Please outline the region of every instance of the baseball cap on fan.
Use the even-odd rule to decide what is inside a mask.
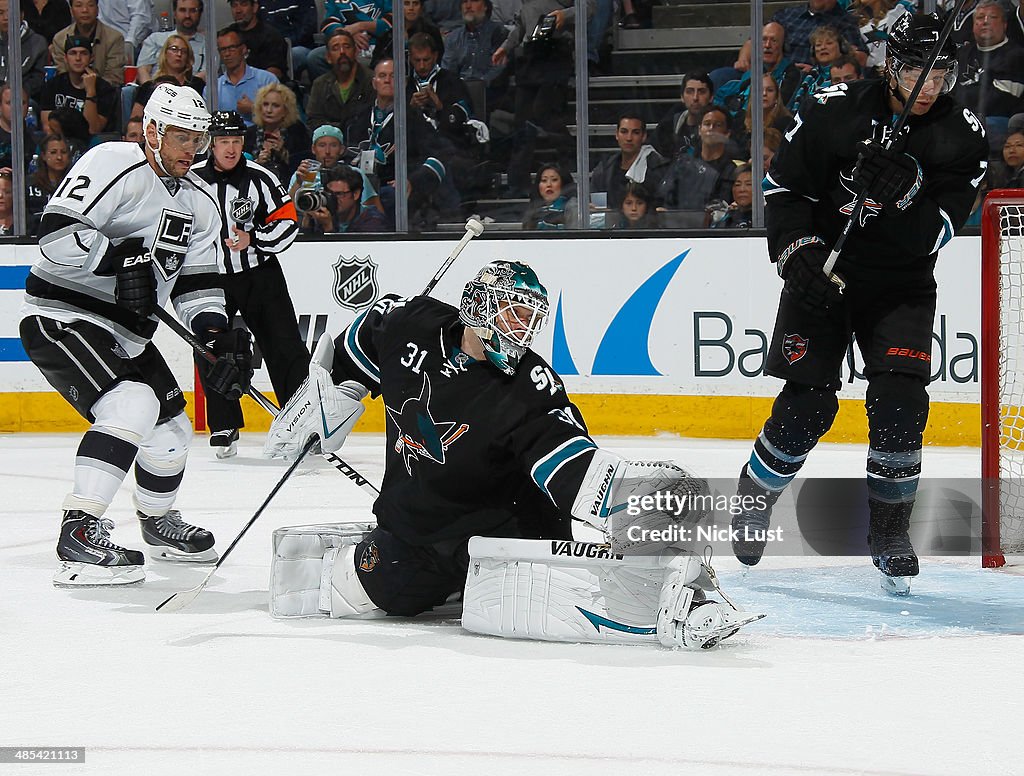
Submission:
[[[93,46],[93,40],[87,37],[80,35],[69,35],[64,44],[64,52],[66,53],[75,48],[84,48],[91,53]]]
[[[1008,119],[1008,133],[1011,133],[1024,131],[1024,112],[1015,114]]]

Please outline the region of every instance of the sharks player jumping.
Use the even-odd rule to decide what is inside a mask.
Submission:
[[[295,558],[285,559],[273,572],[282,583],[280,600],[292,615],[356,616],[377,613],[410,616],[425,612],[467,587],[463,625],[497,635],[573,640],[607,640],[597,623],[622,621],[629,606],[633,624],[617,625],[616,637],[707,648],[757,617],[705,598],[705,590],[717,590],[713,573],[694,553],[676,549],[639,530],[702,518],[699,508],[673,515],[650,511],[617,521],[615,506],[657,490],[696,495],[707,493],[707,484],[672,464],[629,461],[595,445],[555,371],[529,347],[548,316],[548,296],[533,270],[521,262],[498,260],[487,264],[465,288],[459,309],[430,297],[383,297],[333,341],[323,339],[315,354],[309,380],[275,419],[267,439],[267,453],[293,457],[313,433],[321,438],[324,451],[335,451],[361,411],[360,399],[368,392],[383,398],[387,420],[386,468],[380,494],[373,507],[378,525],[349,543],[311,557],[312,570]],[[515,538],[548,540],[526,543],[526,555],[493,565],[473,561],[475,590],[485,591],[509,576],[497,567],[509,564],[549,577],[548,587],[536,586],[534,599],[512,603],[522,591],[507,590],[470,599],[468,543],[471,537],[505,553],[523,547]],[[577,519],[603,530],[612,547],[572,542],[571,520]],[[502,621],[496,602],[539,613],[532,632]],[[601,574],[588,569],[587,558],[603,564]]]
[[[223,291],[202,277],[216,272],[221,219],[216,202],[191,170],[195,155],[207,148],[210,116],[200,96],[189,87],[158,85],[144,111],[144,144],[113,142],[94,147],[77,162],[48,203],[41,220],[39,245],[42,256],[29,273],[20,332],[25,351],[49,382],[91,424],[77,451],[72,492],[66,496],[57,553],[60,563],[55,585],[112,585],[144,581],[144,553],[112,543],[106,511],[133,463],[136,483],[134,501],[144,540],[158,558],[207,562],[217,559],[211,532],[183,521],[173,506],[183,475],[192,432],[182,393],[164,359],[151,341],[158,324],[152,312],[171,299],[180,318],[204,340],[218,357],[209,386],[226,396],[241,396],[252,374],[248,333],[227,328]]]
[[[985,171],[988,147],[982,122],[946,94],[956,82],[956,47],[946,40],[911,109],[906,131],[888,149],[883,144],[939,40],[942,26],[935,15],[904,15],[890,28],[884,79],[836,84],[805,98],[764,181],[769,252],[785,282],[765,372],[786,382],[740,476],[739,495],[764,499],[769,508],[741,513],[733,519],[735,555],[746,565],[759,563],[773,503],[801,468],[810,451],[831,426],[837,412],[841,364],[853,333],[864,360],[867,380],[869,552],[888,589],[905,593],[920,567],[908,533],[921,467],[922,439],[929,411],[930,356],[936,297],[934,270],[938,252],[966,222]],[[860,221],[851,231],[834,271],[847,283],[844,294],[823,272],[824,265],[851,212],[856,196],[865,189],[867,197]]]

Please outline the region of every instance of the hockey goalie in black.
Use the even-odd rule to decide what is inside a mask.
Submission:
[[[732,523],[740,535],[733,552],[746,565],[757,564],[765,549],[764,535],[773,505],[835,418],[842,361],[853,334],[864,359],[867,380],[869,552],[885,583],[906,592],[920,567],[908,534],[921,466],[922,438],[929,410],[930,351],[937,291],[933,271],[939,251],[968,219],[986,169],[987,145],[982,122],[947,95],[956,81],[956,48],[946,41],[911,110],[905,131],[886,149],[885,143],[940,36],[941,24],[936,16],[906,14],[890,30],[883,80],[835,84],[805,98],[764,181],[769,252],[785,282],[765,372],[786,382],[740,476],[739,494],[765,497],[769,509],[739,514]],[[845,281],[845,292],[822,269],[861,192],[866,191],[865,205],[841,253],[834,273]]]
[[[469,537],[545,538],[565,546],[572,539],[571,520],[580,520],[604,531],[614,552],[657,554],[666,547],[627,536],[625,523],[613,524],[614,504],[625,503],[631,494],[681,486],[707,493],[707,484],[668,462],[630,462],[594,443],[579,412],[567,396],[560,377],[529,345],[548,317],[548,296],[533,270],[520,262],[497,260],[487,264],[465,288],[459,309],[430,297],[382,297],[333,341],[322,339],[314,355],[309,379],[275,418],[266,442],[266,453],[292,458],[314,433],[326,451],[336,451],[362,411],[361,399],[369,392],[382,397],[386,412],[386,467],[379,496],[373,506],[378,525],[360,540],[317,562],[320,604],[310,612],[342,617],[378,612],[408,616],[425,612],[462,590],[467,578]],[[659,618],[659,586],[646,586],[655,607],[644,614],[661,622],[658,638],[670,645],[709,647],[759,615],[739,614],[734,608],[705,599],[697,581],[704,567],[694,553],[680,553],[663,588],[669,600]],[[537,609],[577,618],[581,616],[564,598],[536,602]],[[643,514],[634,523],[667,522],[664,514]],[[308,591],[288,589],[290,601],[304,600]],[[297,573],[294,583],[299,586],[312,577]],[[588,593],[583,603],[594,606]]]

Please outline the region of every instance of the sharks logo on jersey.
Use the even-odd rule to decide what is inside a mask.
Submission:
[[[839,180],[842,187],[848,194],[850,198],[848,202],[839,207],[839,212],[847,216],[852,215],[859,192],[854,188],[853,177],[853,167],[849,169],[841,171]],[[881,204],[869,198],[866,198],[860,211],[858,220],[861,227],[865,226],[868,219],[879,215],[882,209]],[[841,191],[837,192],[842,195]]]
[[[190,214],[163,209],[159,219],[152,253],[154,261],[165,280],[169,279],[179,271],[184,261],[193,228],[194,220]]]
[[[412,476],[411,463],[413,459],[426,459],[442,465],[446,462],[446,452],[449,447],[469,430],[469,424],[453,421],[438,421],[434,419],[430,407],[431,387],[429,377],[424,373],[422,389],[418,397],[408,399],[397,409],[384,405],[388,419],[396,425],[399,433],[395,448],[396,452],[401,454],[408,474]]]

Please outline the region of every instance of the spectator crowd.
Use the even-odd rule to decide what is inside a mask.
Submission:
[[[245,121],[244,154],[276,176],[299,208],[303,234],[394,231],[399,201],[406,201],[410,231],[430,231],[481,213],[526,230],[559,230],[587,226],[610,229],[695,228],[733,229],[750,227],[754,184],[751,154],[761,147],[766,170],[803,99],[833,84],[883,76],[887,30],[904,14],[919,10],[915,0],[802,0],[774,12],[760,31],[762,74],[751,74],[752,41],[746,41],[728,66],[695,67],[680,76],[678,102],[656,117],[642,99],[618,101],[615,115],[591,121],[592,152],[588,170],[578,170],[573,103],[577,66],[573,36],[579,23],[587,25],[589,78],[615,74],[609,50],[615,24],[627,31],[654,23],[649,1],[586,0],[587,20],[577,20],[574,0],[403,0],[397,29],[392,0],[328,0],[319,14],[315,0],[228,0],[216,17],[232,20],[210,36],[217,55],[210,62],[203,0],[173,0],[169,13],[156,15],[150,0],[22,0],[20,7],[21,106],[12,107],[9,0],[0,0],[0,232],[10,234],[13,198],[23,196],[31,234],[48,199],[81,154],[97,142],[142,142],[142,111],[158,83],[188,85]],[[952,24],[960,58],[952,95],[984,121],[992,155],[985,187],[1021,187],[1024,163],[1024,11],[1019,0],[967,0]],[[14,123],[22,126],[24,158],[13,159]],[[405,78],[396,73],[395,40],[404,40]],[[10,188],[15,163],[24,167],[25,191]],[[588,175],[589,202],[577,201],[577,182]],[[758,104],[764,137],[753,138]],[[404,105],[403,127],[396,126],[396,105]],[[406,165],[400,177],[396,164],[400,148]],[[609,148],[593,138],[613,139]],[[760,103],[751,93],[760,84]]]

